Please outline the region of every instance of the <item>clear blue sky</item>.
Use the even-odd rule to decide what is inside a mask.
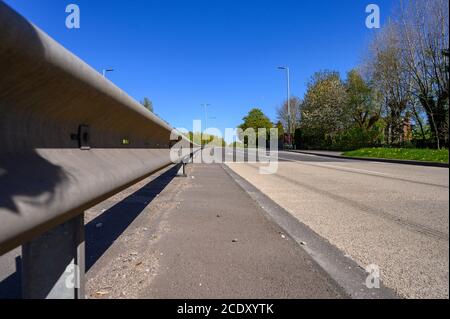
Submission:
[[[340,71],[342,75],[361,61],[366,45],[374,31],[365,27],[365,7],[373,2],[380,6],[382,21],[391,13],[395,0],[295,0],[291,1],[269,0],[130,0],[126,1],[88,0],[6,0],[7,3],[97,70],[112,66],[116,71],[107,75],[111,80],[138,101],[147,96],[153,101],[156,113],[175,127],[192,128],[192,119],[205,119],[200,103],[211,104],[209,124],[222,129],[239,125],[243,116],[253,107],[260,107],[272,120],[276,120],[276,109],[286,97],[284,74],[275,68],[280,65],[288,65],[292,71],[292,95],[302,96],[305,91],[305,84],[315,71],[329,69]],[[65,7],[71,3],[78,4],[81,10],[81,29],[71,31],[65,27]]]

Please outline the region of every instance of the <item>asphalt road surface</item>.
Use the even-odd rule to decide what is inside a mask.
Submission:
[[[193,164],[188,166],[189,178],[175,178],[174,169],[167,169],[114,196],[86,212],[86,240],[87,298],[335,298],[358,297],[348,293],[346,281],[353,282],[354,291],[364,290],[364,267],[374,264],[380,271],[383,284],[404,298],[448,298],[449,272],[449,172],[447,168],[439,168],[339,159],[285,152],[280,152],[277,159],[273,154],[264,153],[255,161],[251,152],[206,149],[202,155],[229,161],[230,173],[220,165]],[[20,298],[20,248],[0,257],[0,298]],[[281,211],[275,214],[288,215],[283,227],[276,218],[267,218],[268,205],[272,211],[275,204]],[[362,292],[359,297],[392,297],[389,291],[378,293],[373,290],[368,293]],[[231,176],[233,172],[257,189],[246,189]],[[303,247],[293,235],[296,231],[309,240]],[[257,194],[265,195],[268,201],[261,203],[256,200]],[[345,268],[349,275],[338,278]],[[324,267],[324,260],[335,265]],[[250,162],[231,162],[247,158]],[[286,220],[291,230],[286,232]],[[315,245],[323,251],[314,251]]]
[[[87,273],[87,292],[89,298],[221,298],[347,298],[346,294],[312,259],[303,249],[281,231],[279,227],[267,219],[261,209],[234,181],[220,165],[188,165],[188,178],[173,178],[170,174],[165,176],[167,183],[158,182],[165,188],[158,190],[158,185],[141,183],[128,191],[131,195],[122,194],[109,200],[116,203],[104,203],[88,211],[87,220],[95,220],[94,224],[103,223],[103,228],[92,231],[88,238],[87,257],[98,255],[88,264],[92,264]],[[120,214],[136,210],[132,207],[123,207],[114,212],[116,205],[127,205],[125,202],[142,208],[136,218],[106,250],[95,248],[96,243],[103,241],[115,223],[120,223]],[[147,206],[148,198],[153,198]],[[95,254],[99,249],[103,254]],[[116,214],[117,218],[109,217]]]
[[[269,159],[275,162],[275,156],[261,156],[262,163],[255,162],[227,164],[232,170],[244,178],[299,220],[339,249],[347,256],[364,268],[369,265],[376,265],[380,270],[383,283],[397,292],[400,296],[410,298],[449,298],[449,168],[440,168],[331,158],[287,152],[278,152],[278,168],[274,174],[261,174],[260,167],[267,167]],[[243,151],[239,150],[234,153],[226,150],[225,157],[229,160],[238,155],[243,156]]]

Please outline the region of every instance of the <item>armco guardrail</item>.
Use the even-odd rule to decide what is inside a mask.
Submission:
[[[180,134],[171,137],[172,128],[150,112],[97,72],[10,8],[0,0],[0,255],[82,215],[85,209],[172,163],[170,156],[171,147],[175,143],[184,147],[184,152],[180,157],[192,152],[194,145]],[[36,245],[23,250],[33,255],[33,269],[41,262],[36,258]],[[28,295],[32,297],[63,296],[50,294],[53,286],[46,291]],[[27,273],[25,279],[32,282],[33,273]],[[49,244],[48,237],[45,244]]]

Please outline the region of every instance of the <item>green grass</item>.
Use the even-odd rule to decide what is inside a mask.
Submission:
[[[357,157],[381,158],[388,159],[413,160],[430,162],[449,163],[449,151],[446,149],[441,150],[425,149],[396,148],[364,148],[355,151],[351,151],[343,153],[344,156]]]

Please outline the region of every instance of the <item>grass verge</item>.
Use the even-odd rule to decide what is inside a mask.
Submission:
[[[420,149],[398,148],[365,148],[357,150],[342,153],[344,156],[355,157],[381,158],[388,159],[411,160],[428,162],[449,163],[449,151],[446,149],[441,150],[427,149]]]

